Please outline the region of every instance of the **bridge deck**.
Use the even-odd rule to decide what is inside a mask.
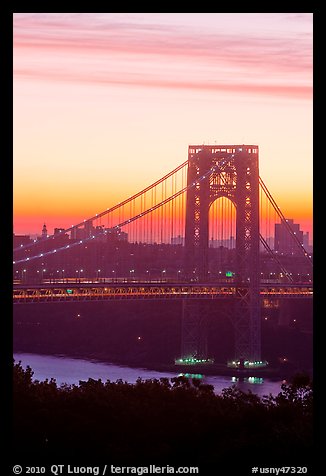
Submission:
[[[82,283],[56,283],[44,285],[15,285],[13,291],[13,303],[61,301],[88,301],[134,299],[153,299],[157,300],[186,299],[229,299],[237,297],[237,288],[233,283],[217,284],[219,285],[192,283],[188,284],[173,283],[112,283],[108,284],[96,283]],[[312,298],[313,292],[312,284],[281,284],[277,284],[261,285],[260,292],[262,299],[299,298]]]

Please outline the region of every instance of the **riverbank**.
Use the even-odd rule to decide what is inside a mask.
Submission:
[[[238,369],[230,368],[225,364],[219,363],[190,365],[164,364],[156,363],[158,364],[144,365],[140,367],[150,370],[182,373],[187,374],[202,374],[208,376],[220,376],[243,377],[251,377],[266,378],[280,380],[288,379],[297,373],[305,372],[312,378],[312,369],[286,368],[267,367],[256,369]],[[134,365],[131,363],[119,364],[126,365],[130,367],[139,367],[139,365]],[[120,362],[110,362],[117,364]]]
[[[207,366],[188,366],[177,367],[174,360],[180,356],[182,306],[177,302],[163,301],[159,306],[151,301],[115,302],[102,303],[92,302],[60,303],[50,303],[39,306],[24,304],[14,307],[13,330],[13,346],[15,351],[54,355],[60,354],[80,358],[93,359],[104,362],[153,370],[186,373],[206,373],[204,375],[247,376],[248,372],[227,368],[226,363],[234,354],[234,330],[226,314],[227,308],[206,303],[204,311],[210,319],[207,343],[210,355],[215,363]],[[295,314],[298,327],[278,326],[277,315],[272,315],[262,321],[262,358],[270,363],[267,368],[255,369],[254,375],[258,377],[288,379],[296,373],[307,371],[311,375],[312,361],[312,335],[300,331],[298,308],[291,309],[291,315]],[[251,370],[249,376],[253,376]]]
[[[228,367],[226,364],[220,363],[181,365],[173,363],[169,364],[157,362],[156,363],[140,362],[135,362],[123,359],[113,359],[101,353],[87,352],[52,353],[46,352],[41,352],[38,350],[35,352],[41,355],[50,355],[56,357],[63,357],[79,359],[84,359],[95,362],[109,364],[124,366],[136,369],[140,368],[153,371],[162,372],[190,374],[201,374],[207,376],[224,376],[244,378],[248,377],[267,378],[273,380],[289,380],[297,373],[307,373],[312,379],[313,375],[313,369],[300,368],[285,364],[279,367],[268,367],[253,369],[236,369]],[[32,350],[20,349],[15,349],[13,353],[34,353]]]

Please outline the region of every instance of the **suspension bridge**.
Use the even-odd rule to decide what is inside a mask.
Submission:
[[[14,304],[56,301],[126,299],[183,299],[181,358],[177,362],[189,363],[208,362],[206,323],[199,309],[203,299],[229,299],[235,339],[233,366],[253,368],[265,365],[261,353],[261,304],[263,299],[299,298],[312,298],[312,279],[301,279],[287,269],[286,262],[276,248],[274,234],[275,224],[280,225],[288,237],[291,253],[299,258],[308,276],[312,276],[312,258],[280,209],[259,174],[259,150],[257,145],[189,145],[188,159],[163,177],[127,199],[68,228],[59,228],[51,235],[46,234],[30,243],[14,248]],[[228,270],[222,272],[216,258],[225,249],[229,250]],[[154,254],[165,248],[163,267],[153,268]],[[261,270],[262,258],[273,264],[273,272],[266,276]]]

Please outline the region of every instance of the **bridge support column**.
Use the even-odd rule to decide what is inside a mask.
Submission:
[[[237,287],[236,292],[236,299],[234,311],[234,314],[231,319],[234,327],[235,344],[234,357],[234,361],[245,362],[261,362],[261,340],[260,336],[261,330],[260,322],[261,322],[260,302],[259,295],[251,290],[250,286],[246,287]]]
[[[181,358],[176,360],[176,364],[192,364],[209,362],[207,341],[208,331],[208,315],[205,311],[205,306],[199,300],[188,300],[184,299],[182,305],[182,318],[181,341]]]

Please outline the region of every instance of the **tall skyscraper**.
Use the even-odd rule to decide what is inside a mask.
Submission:
[[[274,250],[281,253],[288,254],[300,254],[300,250],[297,244],[286,228],[285,228],[283,224],[275,224],[275,237]],[[295,224],[293,219],[286,219],[287,224],[288,224],[292,231],[296,236],[299,242],[303,245],[303,231],[300,230],[300,224]]]

